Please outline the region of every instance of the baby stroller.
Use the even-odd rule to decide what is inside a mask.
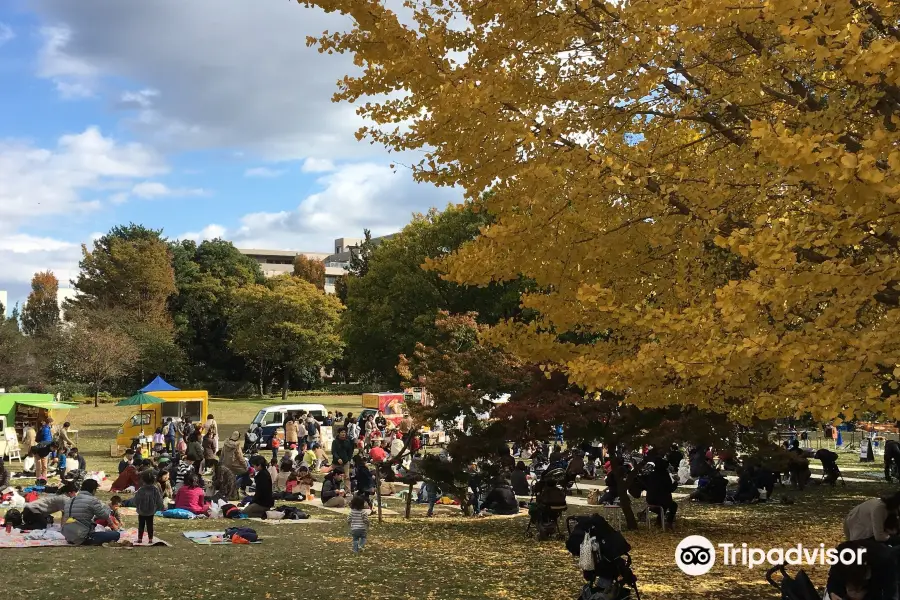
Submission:
[[[795,578],[791,578],[786,572],[783,564],[773,566],[766,573],[766,579],[769,584],[780,591],[782,600],[819,600],[822,596],[816,590],[810,579],[803,570],[800,570]],[[773,576],[776,572],[780,573],[782,577],[780,582],[776,582]]]
[[[617,531],[600,515],[596,513],[590,516],[569,517],[566,522],[568,534],[566,548],[572,555],[577,557],[586,583],[578,600],[622,600],[630,597],[633,589],[636,600],[640,600],[636,577],[631,568],[630,545],[624,537]],[[581,555],[582,549],[586,544],[586,535],[591,545],[591,555],[587,557]]]
[[[555,533],[562,538],[562,534],[559,524],[559,519],[567,509],[565,488],[566,480],[566,472],[562,469],[551,469],[544,472],[538,482],[534,485],[532,498],[528,504],[529,521],[525,531],[526,538],[537,532],[538,540],[545,540]]]
[[[837,464],[838,454],[826,449],[820,449],[814,453],[814,458],[820,460],[823,470],[822,482],[834,486],[839,478],[844,486],[847,486],[843,479],[842,474]]]
[[[258,426],[254,430],[246,432],[244,442],[243,453],[249,455],[257,454],[261,451],[262,435],[262,427]]]

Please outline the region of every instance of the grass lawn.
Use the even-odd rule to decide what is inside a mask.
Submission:
[[[423,507],[415,507],[412,520],[389,516],[382,525],[372,522],[366,554],[353,556],[344,516],[312,509],[316,518],[329,520],[324,524],[272,526],[253,523],[265,543],[253,546],[197,546],[180,536],[188,529],[218,529],[226,522],[156,520],[157,535],[172,543],[174,547],[121,550],[94,548],[60,548],[1,550],[8,583],[15,580],[17,593],[32,598],[72,598],[84,593],[95,599],[132,598],[296,598],[490,599],[575,599],[582,581],[577,567],[559,541],[539,543],[522,535],[526,519],[503,520],[464,519],[446,508],[437,519],[425,519]],[[676,533],[642,529],[627,533],[643,599],[755,600],[780,597],[764,582],[762,566],[752,570],[717,564],[708,576],[690,579],[674,566],[674,548],[685,535],[703,534],[715,543],[730,542],[758,547],[835,545],[840,542],[842,518],[855,503],[895,488],[874,480],[830,488],[811,486],[804,494],[776,489],[776,496],[788,495],[796,499],[793,507],[776,503],[747,506],[697,506],[681,502]],[[109,444],[131,409],[104,406],[79,408],[69,414],[90,469],[114,472],[118,460],[109,456]],[[276,403],[271,401],[212,401],[210,410],[219,422],[221,438],[246,427],[259,407]],[[359,407],[359,396],[308,399],[344,411]],[[814,582],[823,587],[828,567],[809,569]],[[860,466],[853,456],[845,455],[840,461],[845,467]],[[570,506],[569,515],[593,512],[585,507]],[[387,507],[400,511],[403,503],[388,498]],[[136,517],[126,517],[126,526],[136,526]],[[845,472],[845,476],[861,477],[868,473]]]

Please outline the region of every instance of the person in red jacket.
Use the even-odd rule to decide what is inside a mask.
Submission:
[[[140,476],[138,470],[133,464],[129,464],[119,475],[112,485],[110,490],[114,493],[123,491],[129,487],[134,487],[136,489],[140,487]]]
[[[210,506],[205,501],[205,490],[198,483],[198,478],[195,473],[191,472],[185,476],[184,483],[175,495],[175,508],[184,509],[189,511],[197,515],[203,515],[208,516]]]

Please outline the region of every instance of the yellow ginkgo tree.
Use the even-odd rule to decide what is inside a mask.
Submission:
[[[304,4],[349,15],[353,28],[309,41],[325,52],[352,52],[361,71],[340,81],[336,100],[358,102],[360,113],[374,124],[359,133],[396,151],[422,153],[413,170],[418,180],[462,187],[471,198],[491,189],[485,205],[497,218],[477,239],[438,265],[454,281],[477,284],[526,276],[537,284],[522,302],[541,315],[531,323],[500,326],[492,332],[524,360],[556,366],[587,390],[616,390],[640,406],[695,405],[745,420],[810,412],[819,419],[878,412],[900,418],[900,220],[900,2],[889,0],[428,0],[392,4],[379,0],[312,0]]]

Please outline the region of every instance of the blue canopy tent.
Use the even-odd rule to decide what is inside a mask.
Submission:
[[[146,393],[170,391],[180,391],[179,389],[171,385],[159,376],[158,376],[143,388],[139,390],[139,392]]]

